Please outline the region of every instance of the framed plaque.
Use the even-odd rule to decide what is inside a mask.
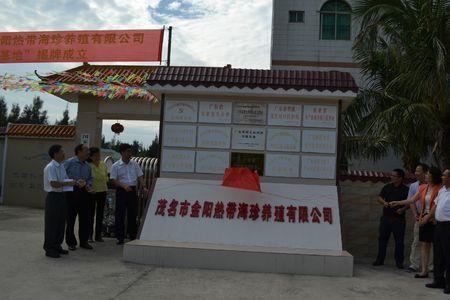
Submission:
[[[236,124],[245,124],[266,125],[266,117],[267,113],[266,108],[266,104],[250,103],[239,103],[235,102],[233,108],[233,122]]]
[[[313,156],[303,155],[301,159],[301,177],[305,178],[324,179],[335,179],[336,165],[336,157],[320,156]]]
[[[214,102],[200,101],[199,106],[199,122],[204,123],[219,123],[230,124],[232,119],[231,120],[232,108],[232,102]]]
[[[336,152],[336,131],[307,130],[303,130],[302,137],[302,152],[321,153],[327,153],[331,154]]]
[[[300,141],[301,133],[300,129],[289,129],[273,128],[269,128],[267,134],[267,145],[266,147],[267,151],[273,151],[294,152],[300,152]]]
[[[315,105],[304,105],[303,120],[303,126],[306,127],[331,128],[336,128],[337,124],[337,106]]]
[[[163,137],[163,146],[181,147],[185,147],[194,148],[196,145],[196,126],[184,125],[164,124]]]
[[[182,150],[162,149],[162,163],[161,170],[164,172],[174,172],[189,173],[193,173],[195,168],[195,151]]]
[[[226,168],[228,168],[230,164],[230,157],[229,152],[209,151],[197,151],[196,158],[196,173],[219,174],[224,174]]]
[[[265,176],[284,177],[299,177],[300,159],[300,155],[272,154],[266,154],[265,172]]]
[[[268,107],[268,125],[287,126],[301,126],[302,114],[302,109],[301,105],[289,104],[275,104],[271,103]]]
[[[233,149],[252,150],[265,150],[265,136],[266,132],[265,128],[259,127],[233,127],[232,146]]]
[[[186,122],[193,123],[197,122],[198,106],[197,101],[175,101],[169,100],[165,102],[164,121],[175,122]]]
[[[231,138],[231,127],[215,126],[198,126],[198,137],[197,148],[209,148],[228,149],[230,148]]]

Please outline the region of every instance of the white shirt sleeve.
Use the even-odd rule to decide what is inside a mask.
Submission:
[[[144,175],[142,170],[141,169],[138,163],[136,162],[134,162],[136,173],[137,178],[138,178]]]
[[[48,182],[57,181],[59,180],[57,175],[57,171],[55,167],[52,165],[48,165],[44,170],[44,174],[48,181]]]
[[[110,171],[110,179],[115,180],[119,179],[118,178],[118,169],[116,164],[113,164]]]

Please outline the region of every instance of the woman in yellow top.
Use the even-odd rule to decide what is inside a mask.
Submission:
[[[91,147],[89,153],[89,161],[91,169],[92,178],[93,178],[92,184],[91,199],[89,209],[90,224],[89,231],[89,237],[90,241],[93,241],[94,225],[94,214],[95,216],[95,241],[99,242],[103,242],[102,235],[102,229],[104,210],[105,203],[108,187],[107,188],[108,176],[107,167],[105,163],[101,160],[100,153],[100,149],[95,147]]]

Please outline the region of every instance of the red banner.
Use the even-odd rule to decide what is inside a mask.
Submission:
[[[161,61],[164,30],[96,30],[94,31],[53,31],[31,32],[8,32],[0,33],[0,63],[57,62],[96,62]]]

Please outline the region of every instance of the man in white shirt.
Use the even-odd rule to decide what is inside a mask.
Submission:
[[[126,236],[124,228],[125,214],[127,215],[127,229],[130,240],[136,239],[137,235],[137,214],[138,202],[136,190],[138,182],[139,182],[144,191],[144,195],[147,195],[148,191],[144,184],[143,173],[137,162],[131,160],[132,154],[132,147],[128,144],[121,144],[119,149],[122,159],[113,164],[110,171],[110,177],[116,188],[115,222],[116,237],[118,241],[117,244],[119,245],[123,244]]]
[[[435,205],[428,216],[424,217],[430,219],[434,217],[436,219],[437,223],[435,230],[434,243],[434,281],[426,286],[430,288],[444,288],[444,293],[450,294],[450,168],[447,168],[443,173],[442,178],[443,186],[435,200]]]
[[[407,270],[407,272],[416,272],[420,269],[421,261],[421,257],[419,237],[419,221],[418,221],[421,210],[421,201],[417,201],[410,205],[411,210],[413,217],[414,224],[413,241],[411,245],[410,258],[410,265]],[[416,167],[415,174],[417,181],[413,183],[409,186],[408,198],[410,198],[416,194],[419,190],[419,186],[425,183],[425,174],[428,172],[429,168],[426,164],[419,163]],[[432,269],[432,260],[430,260],[429,269]]]
[[[59,258],[61,254],[68,254],[68,251],[63,249],[61,245],[64,239],[65,223],[67,212],[67,204],[64,192],[63,191],[63,187],[68,186],[74,186],[76,181],[69,181],[64,167],[62,163],[66,157],[61,145],[54,145],[49,148],[48,154],[52,160],[48,163],[44,169],[44,189],[47,193],[45,208],[45,221],[44,248],[47,257],[55,258]]]

